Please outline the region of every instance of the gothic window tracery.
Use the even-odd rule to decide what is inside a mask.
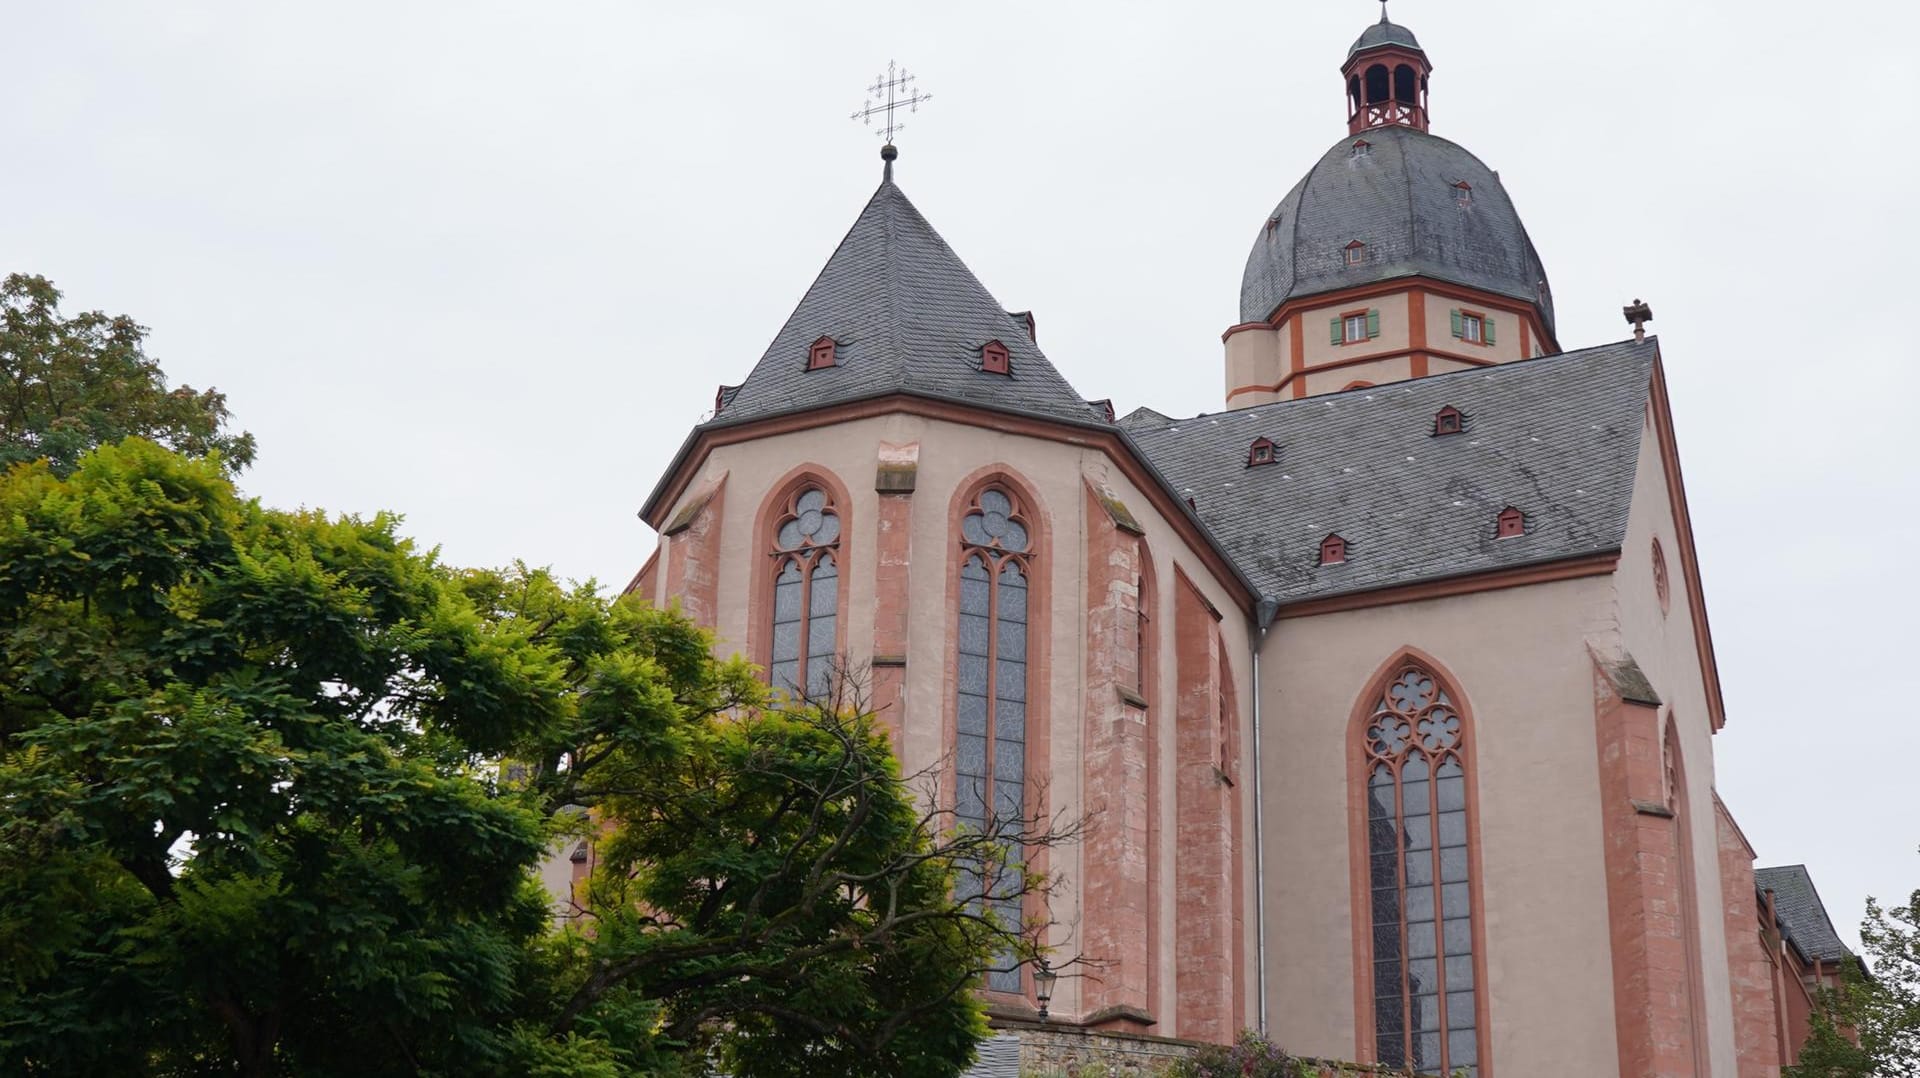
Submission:
[[[1366,788],[1366,832],[1371,940],[1371,976],[1376,1060],[1387,1067],[1411,1067],[1423,1073],[1479,1074],[1479,1037],[1474,958],[1475,937],[1472,899],[1466,741],[1470,733],[1449,689],[1430,671],[1410,660],[1389,680],[1361,731]]]
[[[838,553],[842,528],[838,510],[824,487],[804,484],[790,497],[774,528],[772,628],[768,667],[771,685],[797,696],[821,696],[829,691],[836,647],[839,592]]]
[[[987,486],[976,495],[961,520],[957,649],[957,696],[955,817],[959,824],[988,832],[999,822],[1018,820],[1025,814],[1026,793],[1030,588],[1032,528],[1025,510],[1005,487]],[[963,888],[985,897],[1005,924],[1019,925],[1024,911],[1017,895],[994,899],[995,884],[1018,891],[1017,882],[996,880],[997,871],[986,866],[978,879],[960,881]],[[1017,993],[1022,987],[1019,965],[1007,954],[1001,967],[987,974],[987,988]]]

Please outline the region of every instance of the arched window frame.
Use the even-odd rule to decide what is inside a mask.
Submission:
[[[771,488],[756,517],[748,630],[748,652],[769,684],[779,688],[773,666],[777,581],[785,566],[799,553],[809,576],[801,591],[810,599],[813,570],[822,555],[831,550],[835,568],[835,617],[831,657],[845,656],[851,574],[848,570],[854,520],[851,501],[845,486],[832,471],[811,462],[792,469]],[[839,519],[839,533],[832,543],[814,545],[797,552],[780,550],[779,533],[801,497],[809,488],[824,491],[826,504]],[[806,621],[803,614],[801,670],[812,655],[806,636]]]
[[[962,529],[967,516],[979,507],[979,499],[991,489],[1008,496],[1029,537],[1025,552],[995,550],[989,568],[998,591],[998,573],[1011,562],[1025,571],[1027,601],[1024,729],[1023,810],[1028,818],[1045,818],[1049,811],[1044,779],[1047,774],[1050,606],[1050,526],[1046,511],[1028,482],[1003,464],[982,467],[960,483],[949,508],[949,561],[946,624],[953,635],[946,648],[945,726],[943,743],[954,766],[948,769],[942,792],[944,806],[957,823],[967,822],[959,816],[959,726],[961,581],[968,558],[984,547],[967,542]],[[989,977],[985,990],[990,997],[1034,1003],[1031,980],[1022,968],[1017,971],[1018,985]],[[1040,874],[1047,872],[1048,850],[1028,851],[1027,869]],[[992,759],[994,735],[992,707],[998,703],[993,694],[998,685],[989,691],[988,760]],[[1031,895],[1021,913],[1028,921],[1046,914]],[[988,772],[986,799],[991,806],[994,775]],[[998,625],[990,620],[991,636],[997,641]]]
[[[1473,1027],[1477,1040],[1476,1060],[1448,1060],[1453,1068],[1471,1065],[1473,1078],[1491,1078],[1484,901],[1478,801],[1477,730],[1470,702],[1456,677],[1435,658],[1416,648],[1405,647],[1378,668],[1355,703],[1348,726],[1350,866],[1353,937],[1356,1059],[1370,1063],[1382,1062],[1377,1042],[1374,919],[1368,785],[1375,754],[1369,749],[1369,732],[1391,686],[1410,668],[1423,671],[1447,697],[1451,712],[1460,720],[1456,741],[1444,754],[1459,760],[1463,773],[1466,833],[1468,913],[1472,946]],[[1442,905],[1433,920],[1438,934],[1447,910]],[[1406,883],[1400,880],[1402,923],[1406,922],[1404,900]],[[1437,899],[1441,883],[1437,872],[1434,885]],[[1445,1000],[1447,984],[1442,984],[1439,998]],[[1445,969],[1443,953],[1436,961]]]

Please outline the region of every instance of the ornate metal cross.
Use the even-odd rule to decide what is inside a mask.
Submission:
[[[877,133],[887,145],[891,147],[895,133],[904,128],[905,122],[896,118],[896,111],[902,109],[917,113],[917,105],[931,100],[931,95],[911,88],[915,78],[890,60],[886,73],[876,77],[876,82],[867,89],[867,102],[862,109],[852,113],[851,118],[871,127],[874,116],[885,115],[884,123]]]

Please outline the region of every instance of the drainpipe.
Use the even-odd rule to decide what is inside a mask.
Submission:
[[[1257,1030],[1264,1037],[1268,1035],[1267,919],[1265,915],[1265,887],[1263,826],[1264,814],[1263,782],[1264,760],[1262,745],[1260,658],[1264,641],[1277,612],[1278,602],[1264,598],[1259,602],[1257,629],[1253,639],[1251,668],[1253,703],[1253,776],[1255,805],[1253,835],[1255,857],[1257,944]]]

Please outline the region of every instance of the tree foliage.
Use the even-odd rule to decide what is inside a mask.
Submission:
[[[1787,1078],[1915,1078],[1920,1075],[1920,891],[1915,891],[1904,905],[1884,907],[1870,897],[1860,934],[1871,974],[1850,963],[1843,968],[1841,986],[1819,991],[1808,1035],[1796,1065],[1783,1071]]]
[[[923,810],[872,720],[844,701],[785,707],[769,702],[745,664],[711,659],[712,639],[677,615],[560,584],[540,570],[454,571],[400,538],[395,521],[272,511],[238,497],[219,467],[136,439],[91,453],[64,477],[48,462],[17,466],[0,481],[0,1073],[30,1075],[699,1075],[720,1064],[736,1075],[956,1075],[986,1030],[972,987],[996,955],[1032,959],[1034,925],[1005,925],[953,896],[959,873],[997,872],[1042,909],[1047,880],[1018,871],[1021,856],[1072,834],[1031,820],[1001,821],[991,834],[953,833]],[[591,872],[560,919],[534,871],[591,839]]]
[[[44,277],[14,274],[0,281],[0,466],[45,457],[58,475],[68,473],[87,450],[132,436],[143,437],[192,456],[217,453],[228,468],[236,472],[252,462],[256,449],[252,434],[227,432],[228,411],[224,395],[213,390],[199,391],[183,385],[169,389],[160,366],[143,352],[147,330],[130,318],[91,311],[65,318],[59,310],[61,293]]]

